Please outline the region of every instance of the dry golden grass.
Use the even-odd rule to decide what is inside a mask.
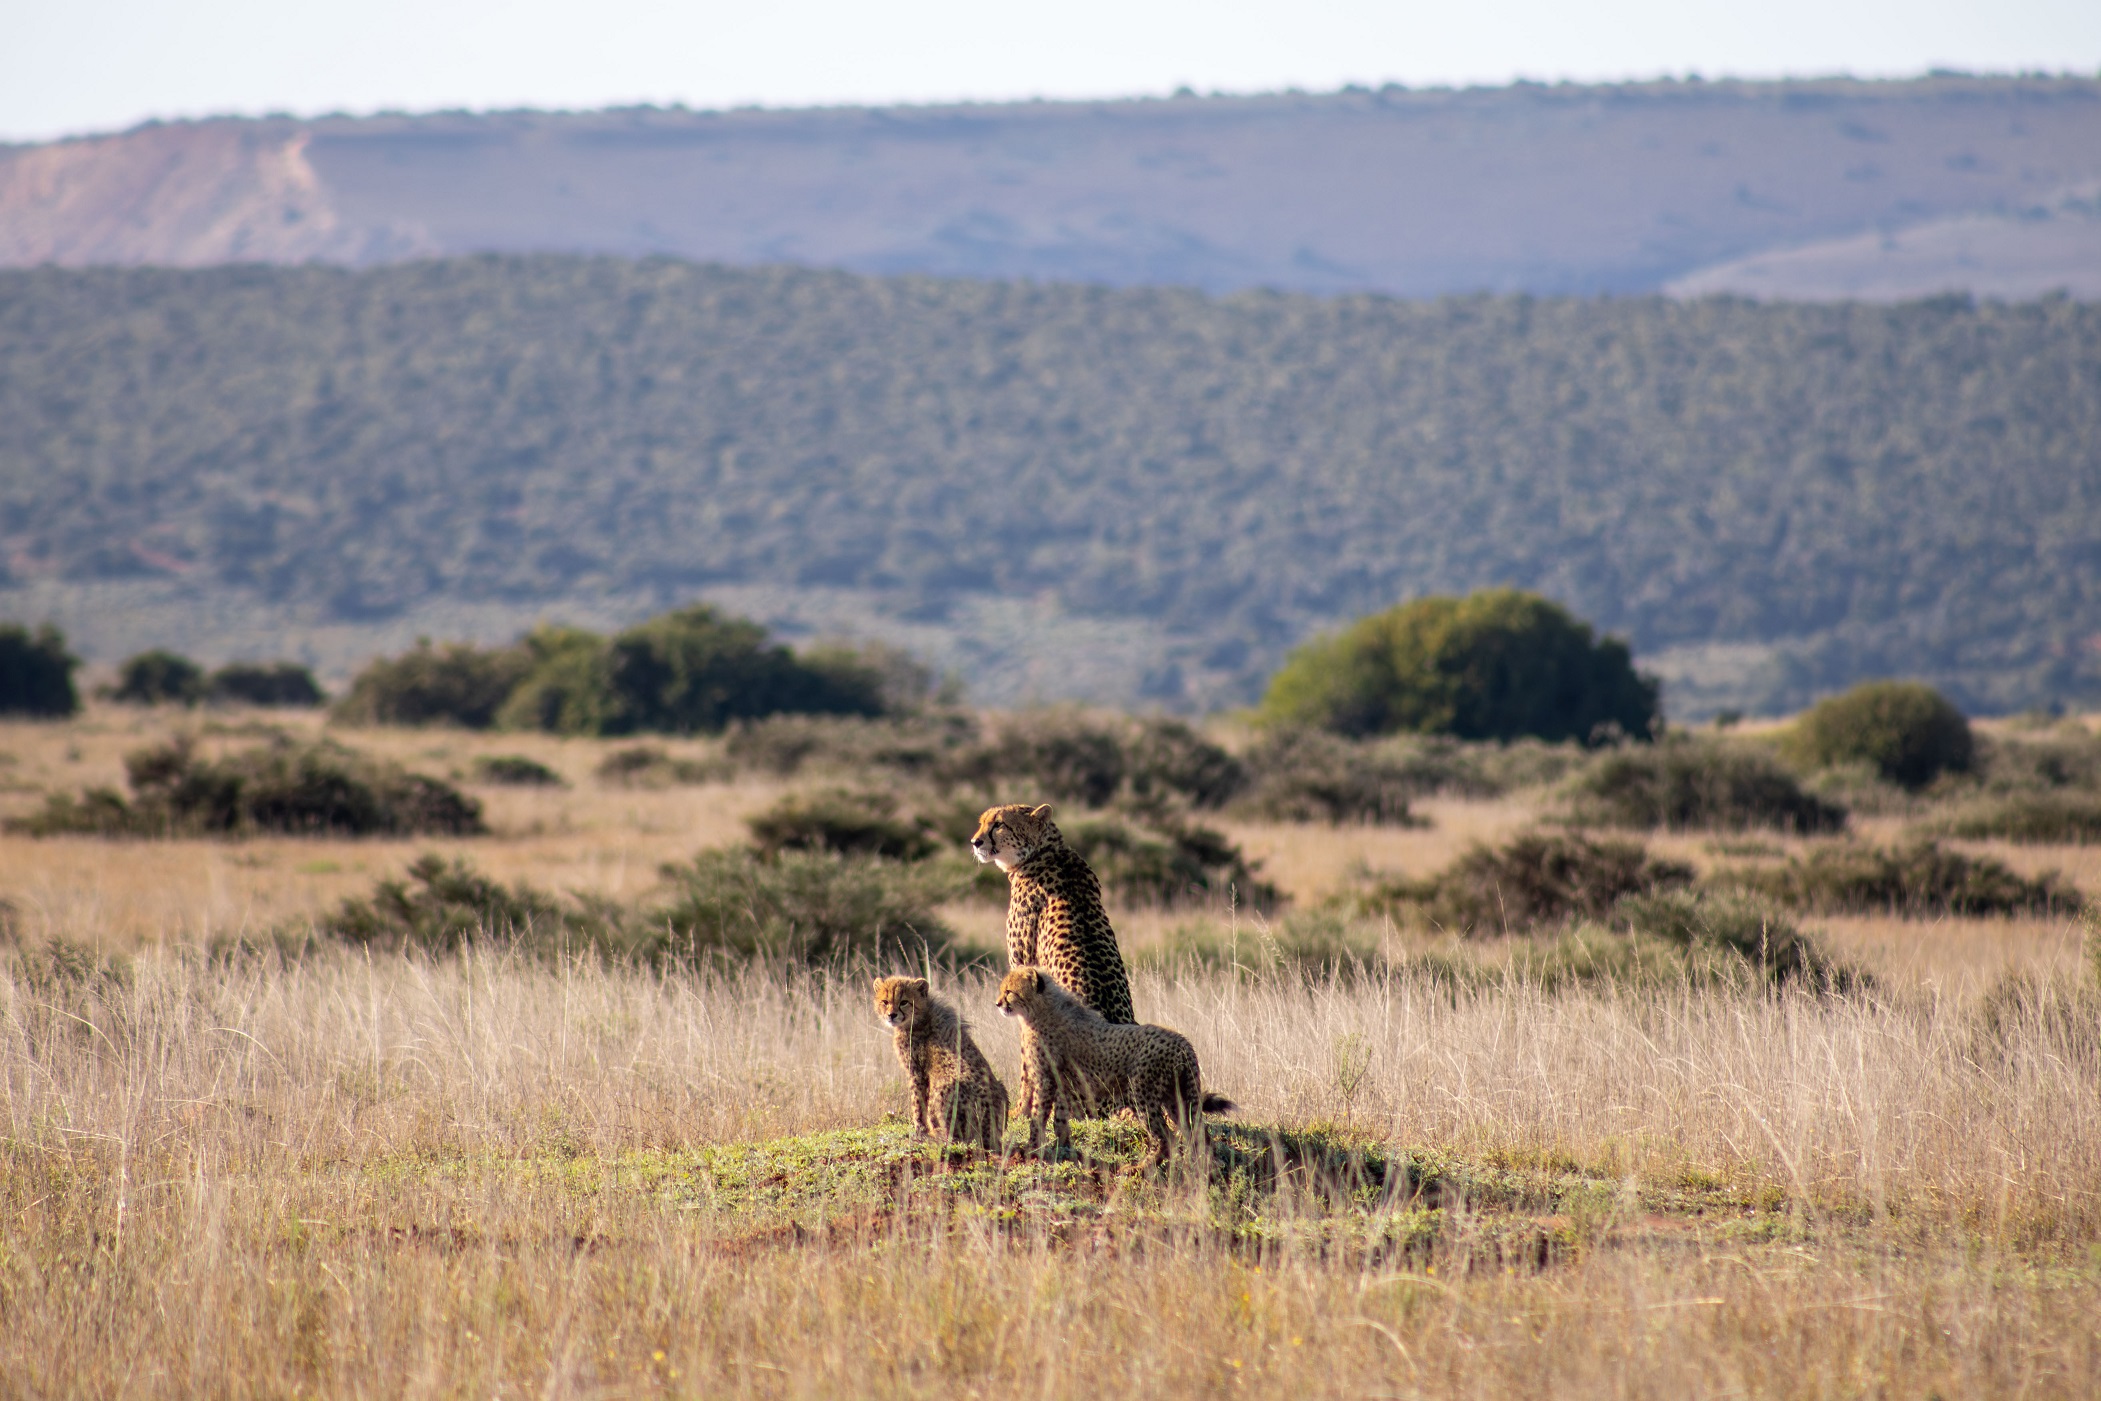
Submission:
[[[1422,1202],[1277,1200],[1264,1235],[1185,1186],[1114,1174],[1098,1210],[968,1195],[943,1216],[830,1202],[820,1184],[780,1211],[718,1198],[708,1154],[720,1145],[873,1126],[905,1107],[905,1086],[857,981],[762,970],[666,975],[587,962],[555,967],[488,949],[445,961],[323,952],[299,964],[204,958],[204,938],[312,913],[432,846],[544,885],[636,893],[662,862],[741,835],[740,816],[777,791],[753,784],[629,793],[590,778],[606,746],[507,736],[351,734],[348,740],[443,774],[489,752],[528,752],[571,778],[559,794],[485,790],[497,835],[461,843],[0,841],[0,887],[25,938],[0,987],[0,1395],[1197,1395],[2094,1396],[2101,1380],[2101,1067],[2077,1022],[2096,1002],[1994,1002],[2001,973],[2082,978],[2078,929],[2044,921],[1826,920],[1831,939],[1881,976],[1875,995],[1851,999],[1607,987],[1553,995],[1519,983],[1462,988],[1421,973],[1327,981],[1169,968],[1135,976],[1140,1011],[1187,1032],[1246,1124],[1346,1127],[1345,1140],[1428,1156],[1457,1174],[1425,1227]],[[1311,900],[1363,866],[1419,874],[1532,818],[1520,804],[1431,803],[1424,832],[1235,827],[1286,888]],[[76,725],[0,727],[13,781],[38,787],[115,781],[122,752],[169,722],[98,709]],[[981,974],[945,980],[1011,1085],[1017,1049]],[[134,955],[126,971],[56,965],[34,949],[48,933]],[[1373,1249],[1375,1231],[1405,1219],[1431,1234],[1415,1254]],[[2096,886],[2084,852],[2026,852]],[[1127,944],[1162,938],[1166,916],[1126,914]],[[990,944],[1000,917],[979,906],[956,913]]]

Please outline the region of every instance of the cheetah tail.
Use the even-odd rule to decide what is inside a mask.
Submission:
[[[1238,1107],[1235,1103],[1223,1096],[1215,1093],[1205,1093],[1201,1103],[1201,1112],[1208,1114],[1219,1114],[1235,1112]]]

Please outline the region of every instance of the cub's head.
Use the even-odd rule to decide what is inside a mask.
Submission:
[[[1003,1014],[1010,1017],[1020,1016],[1024,1008],[1040,1000],[1044,995],[1048,978],[1039,968],[1027,965],[1012,967],[1005,975],[996,996],[996,1005]]]
[[[908,1026],[923,1013],[930,998],[929,984],[925,978],[890,976],[875,979],[873,983],[874,1005],[885,1027],[894,1029]]]
[[[1061,836],[1051,819],[1052,807],[1046,804],[1032,808],[1021,803],[992,807],[983,813],[970,845],[978,862],[995,864],[1003,871],[1011,871],[1044,846],[1061,841]]]

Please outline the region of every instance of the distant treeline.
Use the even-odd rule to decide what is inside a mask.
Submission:
[[[1693,642],[1783,642],[1797,661],[1770,701],[1789,705],[1867,674],[1925,675],[1973,710],[2095,695],[2101,680],[2101,307],[2071,302],[1867,306],[1471,297],[1432,302],[933,281],[606,259],[491,257],[374,269],[44,270],[0,274],[0,540],[14,572],[91,579],[178,572],[370,619],[434,598],[529,601],[606,588],[677,598],[722,580],[867,588],[927,617],[969,592],[1056,596],[1071,611],[1156,617],[1202,642],[1207,665],[1244,674],[1250,700],[1286,648],[1315,630],[1416,595],[1502,583],[1541,591],[1647,652]]]
[[[909,658],[884,647],[814,648],[801,655],[771,640],[763,626],[697,605],[664,614],[608,638],[579,628],[541,627],[510,647],[432,646],[427,640],[403,655],[375,660],[355,678],[334,714],[350,724],[410,725],[445,724],[477,729],[495,727],[600,736],[650,732],[687,734],[719,732],[733,722],[781,714],[875,716],[910,710],[934,694],[931,675]]]

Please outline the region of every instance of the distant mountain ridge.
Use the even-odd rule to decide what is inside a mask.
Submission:
[[[668,255],[737,264],[787,263],[881,273],[1431,296],[1480,290],[1558,294],[1728,291],[1774,297],[1895,299],[1950,289],[2019,299],[2057,289],[2101,297],[2101,222],[2087,197],[2101,181],[2101,81],[1941,76],[1903,82],[1665,83],[1086,102],[711,113],[655,109],[181,122],[0,152],[0,266],[323,261],[359,265],[487,251]]]
[[[61,621],[99,661],[158,644],[221,660],[296,648],[327,671],[426,633],[497,641],[546,616],[606,627],[704,596],[791,633],[886,636],[959,673],[985,702],[1070,698],[1196,710],[1246,702],[1296,641],[1402,598],[1503,583],[1540,590],[1624,637],[1666,675],[1670,713],[1785,709],[1869,675],[1924,675],[1977,711],[2101,698],[2101,305],[2057,297],[2012,305],[1952,296],[1895,305],[1761,304],[1735,299],[1232,295],[537,255],[435,260],[357,270],[318,266],[0,271],[0,618]]]

